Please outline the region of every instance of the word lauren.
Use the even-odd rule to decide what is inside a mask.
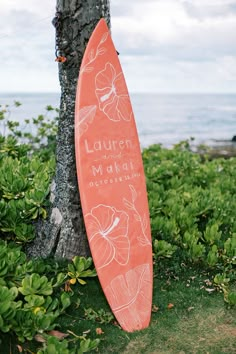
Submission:
[[[107,140],[98,140],[94,142],[90,143],[85,138],[84,143],[86,153],[90,154],[95,152],[114,151],[119,151],[127,149],[133,149],[134,147],[132,142],[130,139],[112,140],[111,139]]]

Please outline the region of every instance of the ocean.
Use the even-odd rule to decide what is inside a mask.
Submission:
[[[143,94],[139,93],[130,95],[139,136],[140,143],[142,148],[158,143],[166,147],[170,147],[183,140],[194,138],[193,145],[204,144],[210,145],[225,144],[231,144],[231,139],[236,133],[236,94]],[[60,97],[60,93],[52,93],[26,94],[20,93],[0,94],[0,105],[9,104],[11,112],[10,119],[24,122],[24,119],[35,118],[40,114],[45,113],[45,108],[48,104],[54,107],[59,107]],[[13,105],[14,101],[20,101],[23,105],[16,108]]]

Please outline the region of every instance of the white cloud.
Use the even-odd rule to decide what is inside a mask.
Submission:
[[[184,26],[190,22],[188,21],[193,21],[186,14],[182,5],[175,1],[165,0],[167,1],[148,2],[139,2],[135,4],[132,9],[132,16],[123,15],[118,17],[114,16],[112,19],[112,30],[121,35],[127,34],[129,38],[133,36],[132,41],[138,44],[141,37],[143,41],[144,39],[149,38],[157,42],[167,42],[176,38],[176,29],[178,24]]]
[[[20,2],[16,0],[4,1],[1,0],[0,14],[1,18],[0,25],[0,38],[2,50],[2,65],[0,70],[1,84],[0,90],[3,92],[14,91],[58,91],[59,89],[57,64],[54,61],[55,31],[51,22],[55,12],[55,1],[40,0],[39,2],[27,0]]]
[[[115,39],[121,46],[124,51],[128,53],[135,49],[142,53],[149,51],[151,47],[156,47],[156,52],[158,55],[158,46],[169,46],[173,56],[178,48],[185,52],[185,48],[193,49],[198,45],[204,49],[211,48],[222,49],[223,45],[227,44],[228,49],[235,51],[236,23],[236,13],[231,13],[224,16],[217,17],[211,16],[201,19],[190,16],[186,10],[186,1],[168,0],[154,2],[146,2],[145,4],[138,2],[133,9],[132,17],[125,15],[112,17],[112,32]],[[205,53],[201,53],[202,58]]]
[[[122,61],[132,90],[161,91],[173,92],[196,91],[218,92],[223,91],[236,91],[236,82],[234,72],[236,53],[236,1],[204,0],[158,0],[156,1],[136,2],[132,8],[129,2],[129,12],[120,12],[117,17],[113,13],[112,24],[112,34],[118,50],[121,54]],[[125,7],[125,0],[120,0],[118,5]],[[135,74],[141,76],[141,80],[134,79]]]
[[[37,13],[41,13],[44,17],[45,13],[46,13],[50,11],[54,11],[56,7],[56,0],[43,0],[37,1],[33,0],[26,0],[22,1],[16,0],[1,0],[1,13],[8,13],[6,12],[13,10],[11,9],[20,10],[26,10],[31,11]]]
[[[145,92],[150,93],[154,92],[163,93],[190,93],[199,92],[209,93],[214,92],[218,93],[223,92],[235,92],[236,72],[235,66],[236,62],[236,57],[225,57],[212,61],[189,61],[181,60],[174,63],[170,60],[166,60],[158,59],[147,56],[140,56],[134,59],[134,56],[124,56],[121,60],[128,86],[131,92]]]
[[[111,0],[111,11],[112,35],[123,65],[130,91],[180,92],[187,91],[228,91],[235,92],[236,88],[235,66],[236,62],[236,0],[138,0],[134,1],[120,0]],[[1,83],[0,91],[59,91],[57,64],[54,61],[55,31],[51,23],[55,10],[56,0],[42,0],[38,1],[26,0],[1,0],[0,11],[0,34],[2,62],[0,71]]]

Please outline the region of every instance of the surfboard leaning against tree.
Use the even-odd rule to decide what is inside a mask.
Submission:
[[[149,212],[145,177],[137,130],[129,94],[120,62],[105,20],[102,18],[98,23],[90,38],[83,57],[77,88],[75,111],[75,151],[77,172],[81,202],[88,239],[94,263],[101,286],[109,304],[117,320],[123,329],[129,332],[146,328],[150,321],[152,302],[152,282],[153,278],[152,263],[152,245]]]
[[[59,70],[59,78],[61,89],[61,97],[56,156],[56,168],[55,177],[52,184],[50,200],[51,204],[47,221],[40,220],[36,227],[37,235],[35,240],[28,250],[29,255],[37,257],[44,257],[51,256],[60,257],[71,259],[74,255],[89,256],[89,249],[85,231],[80,203],[76,173],[75,163],[74,140],[74,117],[75,99],[78,74],[84,52],[90,36],[94,29],[100,18],[104,17],[109,27],[110,23],[110,7],[109,0],[86,0],[82,1],[56,0],[56,13],[53,22],[56,32],[56,53]]]

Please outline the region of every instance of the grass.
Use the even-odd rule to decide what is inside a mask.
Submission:
[[[140,354],[143,353],[149,354],[154,353],[158,354],[195,353],[209,353],[213,354],[222,353],[232,353],[236,345],[236,323],[235,312],[226,308],[222,300],[222,295],[218,293],[209,294],[206,290],[206,282],[208,285],[209,274],[198,275],[195,270],[188,270],[178,276],[171,272],[165,274],[162,279],[160,274],[154,278],[154,295],[153,302],[158,310],[152,314],[152,320],[149,328],[141,332],[130,334],[120,333],[117,339],[117,331],[110,332],[109,328],[104,329],[104,337],[107,337],[100,347],[100,353]],[[167,308],[169,304],[175,305],[171,309]]]
[[[78,318],[75,317],[75,309],[70,312],[67,317],[68,325],[73,332],[81,335],[83,331],[91,330],[90,335],[95,335],[97,328],[101,328],[104,333],[100,336],[101,342],[99,346],[98,353],[129,354],[169,354],[200,353],[221,354],[225,353],[230,354],[235,352],[236,344],[236,310],[227,308],[224,303],[222,294],[218,292],[209,293],[206,289],[212,289],[211,282],[213,275],[206,273],[202,273],[198,270],[189,268],[184,268],[177,273],[170,269],[156,272],[154,279],[154,286],[153,303],[156,309],[152,314],[152,318],[150,326],[146,329],[142,331],[133,333],[126,333],[112,323],[108,324],[104,324],[84,318],[84,308],[92,308],[97,311],[102,308],[109,312],[109,308],[101,291],[100,286],[96,279],[89,281],[87,286],[83,288],[82,303],[78,311]],[[175,305],[169,309],[170,304]]]
[[[129,333],[122,331],[113,320],[109,323],[100,323],[107,318],[102,314],[98,320],[86,318],[84,310],[90,308],[98,312],[99,310],[110,311],[97,279],[88,279],[87,286],[74,287],[74,303],[68,312],[61,318],[59,330],[63,332],[70,331],[79,336],[87,333],[89,338],[99,337],[101,341],[97,353],[106,354],[190,354],[231,354],[236,353],[236,313],[235,309],[227,307],[223,300],[222,294],[216,291],[210,292],[206,289],[212,289],[211,282],[213,274],[197,269],[186,267],[183,263],[181,269],[169,268],[163,262],[162,269],[155,271],[154,282],[153,302],[155,306],[150,326],[146,329],[139,332]],[[13,340],[10,340],[12,346],[9,346],[9,336],[7,343],[2,342],[0,354],[14,354],[19,353]],[[39,344],[30,345],[22,344],[23,353],[36,353]],[[99,335],[95,332],[100,327],[103,333]],[[79,297],[81,301],[81,305],[75,304]]]

